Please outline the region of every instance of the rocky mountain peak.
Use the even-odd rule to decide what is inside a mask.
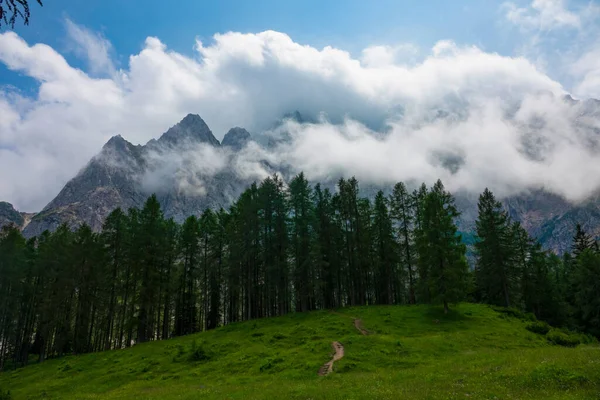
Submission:
[[[120,153],[123,152],[127,152],[132,144],[125,140],[120,134],[112,137],[105,143],[103,147],[103,151],[109,150],[116,151]]]
[[[245,129],[240,127],[234,127],[227,132],[224,137],[221,144],[225,146],[231,147],[233,149],[238,150],[244,147],[251,140],[251,136],[249,132]]]
[[[15,209],[11,203],[0,201],[0,227],[5,226],[3,225],[13,224],[19,227],[23,225],[24,221],[23,216]]]
[[[190,142],[208,143],[214,146],[220,146],[219,141],[214,136],[205,121],[198,114],[188,114],[184,119],[171,128],[161,136],[158,142],[169,145],[174,146]]]

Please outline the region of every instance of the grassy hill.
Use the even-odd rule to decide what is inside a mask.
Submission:
[[[216,330],[175,339],[138,345],[130,349],[61,358],[10,372],[0,373],[0,388],[11,391],[12,399],[397,399],[600,399],[600,348],[596,343],[567,347],[550,344],[547,336],[530,332],[526,327],[531,322],[521,316],[499,311],[483,305],[460,304],[449,315],[443,315],[440,308],[425,306],[377,306],[340,309],[336,312],[322,311],[232,324]],[[332,341],[338,341],[344,345],[345,356],[334,364],[333,373],[318,377],[319,368],[332,357]],[[360,319],[360,325],[370,333],[364,336],[355,326],[355,319]]]

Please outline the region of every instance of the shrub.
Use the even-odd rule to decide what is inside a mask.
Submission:
[[[64,363],[59,369],[60,371],[65,372],[69,371],[73,368],[72,367],[69,363]]]
[[[534,322],[537,320],[534,314],[527,312],[522,312],[521,310],[514,308],[509,308],[497,306],[491,306],[496,312],[500,313],[505,317],[513,317],[519,319],[523,321],[530,321]]]
[[[580,343],[580,339],[578,336],[565,333],[558,330],[552,330],[547,334],[547,338],[549,342],[554,343],[552,344],[568,347],[575,347]]]
[[[203,347],[197,345],[197,344],[195,340],[192,344],[191,352],[188,358],[190,362],[195,362],[206,361],[210,359],[210,357],[209,353],[205,351]]]
[[[526,329],[531,332],[542,335],[545,335],[550,331],[551,327],[545,322],[541,321],[537,321],[526,326]]]
[[[274,358],[267,358],[260,367],[260,371],[263,372],[268,372],[266,371],[273,372],[280,371],[282,368],[278,365],[282,363],[284,361],[281,357],[278,357]]]

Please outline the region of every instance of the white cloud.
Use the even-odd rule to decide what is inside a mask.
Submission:
[[[381,45],[376,45],[363,49],[361,56],[361,63],[367,67],[382,67],[391,66],[395,64],[414,65],[416,62],[416,57],[419,51],[415,45],[408,43],[395,46]]]
[[[571,73],[575,76],[583,77],[574,89],[574,92],[579,96],[584,98],[589,97],[600,98],[600,42],[598,45],[592,48],[584,54],[571,65]]]
[[[538,68],[542,69],[571,88],[574,95],[583,98],[600,96],[600,65],[597,61],[600,54],[600,6],[594,2],[568,4],[565,0],[533,0],[527,7],[518,7],[513,3],[509,2],[503,4],[502,8],[507,19],[520,29],[524,40],[518,49],[518,53],[533,61]]]
[[[555,113],[550,116],[556,119],[545,135],[550,146],[539,162],[524,154],[520,131],[504,117],[522,99],[538,99],[541,92],[564,93],[564,89],[523,57],[507,57],[446,41],[439,42],[428,52],[420,52],[421,61],[406,61],[413,56],[408,45],[368,48],[358,60],[345,51],[330,47],[319,49],[297,43],[283,33],[268,31],[255,34],[228,33],[215,35],[211,43],[196,42],[196,54],[192,58],[172,51],[157,38],[148,38],[142,51],[131,56],[125,68],[100,79],[70,66],[58,52],[43,44],[30,45],[11,31],[0,35],[0,59],[8,68],[25,74],[39,81],[39,93],[35,99],[17,101],[19,97],[5,89],[0,94],[0,113],[10,116],[0,123],[0,197],[25,210],[40,210],[112,135],[119,134],[137,144],[160,135],[189,112],[200,114],[219,139],[232,126],[243,126],[255,132],[269,126],[285,113],[295,110],[314,115],[324,112],[328,120],[341,126],[330,124],[291,126],[295,145],[267,155],[255,151],[237,161],[236,168],[253,170],[256,175],[263,173],[257,166],[258,155],[278,161],[291,160],[293,166],[319,178],[340,172],[373,181],[395,181],[401,179],[433,180],[441,177],[450,188],[478,190],[488,184],[506,192],[543,185],[576,199],[589,192],[589,179],[584,187],[582,177],[599,175],[592,165],[600,165],[577,140],[571,143],[563,135],[578,133],[557,129],[569,126],[567,111],[560,101],[545,100]],[[111,47],[93,34],[80,43],[99,71],[113,64],[103,58]],[[439,163],[439,155],[463,159],[463,167],[453,175]],[[206,152],[182,156],[182,161],[191,168],[215,156]],[[580,151],[591,166],[566,168],[570,158]],[[531,115],[544,111],[534,108],[537,100],[527,100]],[[389,128],[385,136],[371,132],[372,128]],[[444,121],[435,118],[442,110],[452,116]],[[222,163],[206,169],[205,173],[223,169]],[[524,124],[530,116],[522,110],[519,116]]]
[[[69,19],[65,19],[65,24],[70,41],[74,45],[74,49],[77,54],[86,58],[90,69],[91,73],[100,75],[104,74],[113,75],[116,71],[110,56],[112,45],[108,40],[98,33],[93,32],[81,26],[74,23]]]
[[[566,8],[564,0],[533,0],[529,7],[519,7],[511,2],[503,3],[506,10],[506,16],[508,20],[525,29],[548,30],[567,27],[572,28],[579,28],[581,24],[581,20],[578,14],[570,11]]]

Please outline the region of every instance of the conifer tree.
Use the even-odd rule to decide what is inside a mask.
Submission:
[[[105,350],[111,349],[115,340],[115,326],[118,303],[118,296],[123,288],[121,281],[124,267],[126,263],[125,258],[127,217],[119,207],[109,214],[105,221],[103,226],[101,239],[106,255],[105,259],[107,266],[109,277],[107,284],[109,293],[108,307],[106,319],[106,335],[104,345]],[[122,346],[119,339],[119,347]],[[125,311],[121,309],[121,314]]]
[[[395,292],[401,292],[402,290],[396,267],[397,263],[397,249],[394,237],[392,224],[388,209],[387,200],[384,195],[383,191],[379,191],[375,197],[373,221],[373,228],[375,273],[377,285],[376,290],[376,302],[379,304],[394,304]]]
[[[296,311],[307,311],[313,309],[314,305],[314,296],[312,280],[313,276],[311,255],[312,253],[310,237],[311,233],[310,230],[313,214],[312,204],[311,200],[312,194],[312,189],[302,172],[290,181],[289,189],[289,193],[291,217],[291,230],[294,265],[294,283],[295,291]]]
[[[416,304],[415,285],[415,275],[414,266],[416,257],[415,253],[414,234],[414,222],[415,218],[414,211],[414,203],[403,182],[399,182],[394,187],[392,195],[390,197],[391,209],[390,213],[392,219],[395,223],[397,231],[396,237],[398,238],[399,250],[399,256],[401,260],[408,277],[408,300],[409,304]]]
[[[600,336],[600,255],[590,249],[585,249],[578,257],[575,270],[573,274],[573,281],[575,292],[575,296],[576,316],[579,321],[580,326],[588,332],[596,336]]]
[[[461,237],[457,232],[457,228],[454,221],[459,215],[454,205],[454,200],[451,194],[445,190],[442,183],[439,179],[430,192],[426,195],[423,210],[422,233],[423,239],[427,243],[422,245],[424,251],[419,254],[427,271],[428,286],[432,297],[432,301],[442,303],[444,307],[444,313],[448,312],[450,303],[462,300],[465,295],[468,268],[465,257],[465,246],[461,242]]]
[[[180,233],[179,245],[181,257],[182,257],[176,303],[176,311],[175,336],[184,335],[198,331],[197,292],[197,282],[199,275],[200,249],[199,226],[198,219],[194,216],[190,216],[185,220]]]
[[[143,342],[154,339],[156,319],[156,313],[158,305],[157,287],[160,280],[160,272],[162,260],[161,251],[163,247],[164,233],[164,220],[160,205],[155,195],[151,195],[148,199],[140,213],[140,220],[137,241],[140,251],[141,280],[140,283],[138,321],[137,332],[137,342]]]
[[[493,193],[486,188],[479,198],[478,207],[479,214],[476,223],[476,231],[478,240],[475,245],[477,257],[477,282],[484,295],[484,299],[491,304],[503,305],[507,307],[511,307],[511,297],[515,296],[514,289],[518,281],[518,272],[514,261],[515,251],[511,225],[508,215],[502,208],[501,203],[495,199]]]
[[[595,243],[591,237],[584,231],[579,223],[576,226],[576,232],[573,239],[573,256],[577,257],[586,250],[594,248]]]

